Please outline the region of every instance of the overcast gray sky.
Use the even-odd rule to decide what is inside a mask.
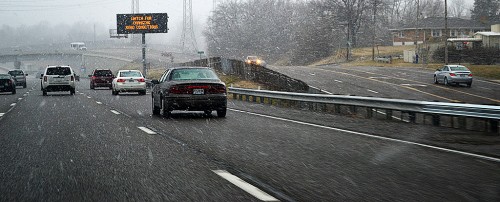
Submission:
[[[62,23],[71,24],[77,21],[82,21],[91,23],[98,22],[110,28],[116,27],[116,14],[121,13],[131,13],[131,0],[0,0],[0,24],[6,24],[16,27],[21,24],[26,24],[28,25],[37,24],[41,21],[48,21],[53,25]],[[170,17],[170,22],[174,23],[178,22],[182,22],[182,18],[183,0],[142,0],[140,3],[140,13],[147,13],[153,12],[162,13],[168,13]],[[195,19],[205,21],[207,17],[212,9],[213,0],[193,0],[193,14]]]

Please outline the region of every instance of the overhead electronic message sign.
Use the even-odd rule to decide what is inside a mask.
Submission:
[[[167,25],[168,17],[167,13],[145,13],[141,14],[117,14],[117,34],[132,34],[153,33],[167,33],[168,31]]]

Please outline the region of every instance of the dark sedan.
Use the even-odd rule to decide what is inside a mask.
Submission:
[[[221,81],[213,70],[207,67],[177,67],[166,70],[161,77],[160,80],[151,80],[154,85],[152,92],[152,100],[153,114],[158,115],[162,112],[165,117],[170,117],[172,110],[202,111],[209,115],[216,109],[218,117],[225,117],[227,108],[227,96],[225,83]]]
[[[16,94],[16,83],[12,77],[11,75],[7,74],[0,74],[0,92],[11,92],[12,94]]]

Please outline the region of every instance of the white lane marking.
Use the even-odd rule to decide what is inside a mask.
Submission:
[[[4,113],[0,113],[0,117],[1,117],[6,114]]]
[[[412,86],[423,87],[427,87],[427,85],[419,84],[399,84],[402,86]]]
[[[97,104],[101,105],[102,103],[103,102],[98,102],[96,101]]]
[[[246,182],[240,178],[224,170],[212,170],[212,172],[216,173],[216,174],[230,182],[238,187],[262,201],[279,201],[279,200],[270,195],[256,187]]]
[[[333,127],[326,126],[310,123],[282,118],[250,112],[228,108],[228,110],[234,111],[236,112],[245,113],[257,116],[278,120],[289,122],[310,126],[327,129],[348,133],[362,136],[380,139],[390,141],[407,144],[418,146],[426,148],[434,149],[447,152],[469,156],[478,158],[495,162],[500,163],[500,158],[498,158],[482,155],[451,149],[444,148],[430,145],[403,140],[392,138],[374,135],[366,133],[352,131]]]
[[[487,83],[496,85],[500,85],[500,83],[496,82],[481,80],[475,79],[477,80],[473,80],[475,81]]]
[[[28,96],[28,94],[23,94],[24,97]]]
[[[121,113],[115,110],[110,110],[111,112],[117,115],[118,115],[120,114]]]
[[[327,94],[333,95],[334,94],[325,90],[323,90],[319,88],[312,86],[308,86],[310,87],[320,91]]]
[[[492,90],[490,88],[482,87],[478,87],[480,88],[488,90]]]
[[[80,93],[80,95],[84,95],[84,93]]]
[[[9,106],[15,106],[16,104],[17,103],[13,103]]]
[[[409,121],[407,120],[402,119],[398,117],[392,116],[391,115],[392,118],[397,120],[402,121],[409,123]],[[384,115],[385,115],[387,114],[381,111],[375,110],[377,109],[372,109],[372,111],[376,111],[374,112]]]
[[[369,77],[367,78],[374,79],[388,79],[388,77]]]
[[[367,91],[378,94],[378,92],[376,91],[372,91],[374,90],[367,89]]]
[[[18,98],[18,100],[22,100],[24,98]]]
[[[89,99],[91,99],[91,97],[89,96],[86,97]]]
[[[157,134],[157,133],[145,127],[138,127],[139,129],[147,133],[148,134],[152,135]]]
[[[344,83],[342,81],[338,80],[334,80],[334,81],[340,83]]]

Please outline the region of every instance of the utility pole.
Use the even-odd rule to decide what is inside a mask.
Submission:
[[[415,31],[415,53],[419,52],[418,51],[418,45],[419,31],[418,33],[419,25],[419,16],[420,12],[419,5],[419,0],[417,0],[417,12],[416,16]]]
[[[372,24],[373,28],[372,39],[372,61],[376,60],[375,59],[375,47],[376,31],[376,18],[377,4],[377,0],[374,0],[373,7],[373,20]]]
[[[448,25],[447,8],[447,0],[445,0],[445,64],[448,65],[448,44],[447,39],[448,41]]]

